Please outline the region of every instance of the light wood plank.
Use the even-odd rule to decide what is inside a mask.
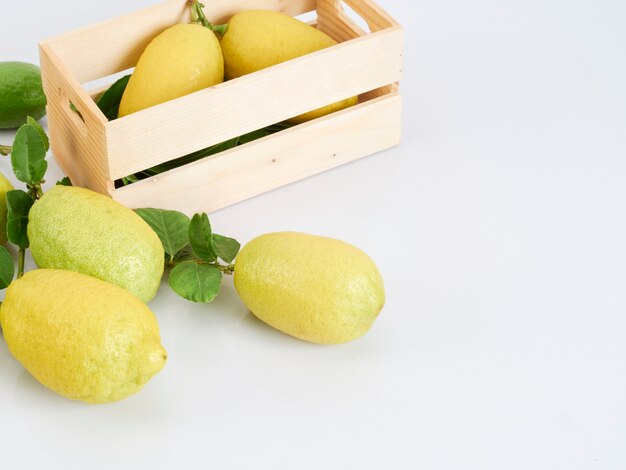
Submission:
[[[106,124],[109,165],[111,179],[116,179],[210,146],[325,105],[396,82],[401,78],[402,29],[392,28],[344,43],[260,71],[136,113]]]
[[[317,0],[318,24],[318,28],[330,36],[338,42],[343,42],[358,37],[367,35],[367,33],[354,22],[344,11],[341,0]]]
[[[211,212],[262,193],[382,150],[398,144],[401,136],[401,99],[399,94],[395,93],[319,119],[171,171],[117,190],[113,194],[114,199],[129,207],[155,207],[178,210],[190,214],[202,211]]]
[[[187,0],[170,0],[160,4],[100,23],[69,32],[42,42],[54,49],[65,64],[79,82],[83,83],[116,73],[134,67],[139,57],[150,41],[166,28],[175,24],[190,21],[190,16]],[[227,21],[235,12],[250,9],[268,9],[281,11],[294,16],[315,10],[315,0],[212,0],[205,2],[205,10],[209,19],[219,24]]]
[[[347,5],[366,21],[369,27],[371,32],[379,31],[388,28],[399,26],[398,22],[395,19],[379,6],[371,0],[344,0]]]
[[[112,184],[108,176],[108,170],[104,123],[106,120],[91,98],[79,85],[52,50],[47,45],[41,45],[40,52],[43,85],[48,99],[48,121],[52,152],[61,167],[78,185],[87,187],[103,193],[111,192]],[[81,113],[82,118],[70,108],[70,100]]]

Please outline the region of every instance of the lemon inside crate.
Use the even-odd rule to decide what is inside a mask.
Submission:
[[[102,93],[116,78],[131,71],[150,40],[170,25],[190,21],[187,0],[168,0],[142,10],[50,38],[39,44],[45,91],[49,95],[48,112],[54,159],[75,184],[107,195],[129,207],[162,207],[190,213],[198,211],[210,212],[399,144],[401,133],[401,100],[398,84],[402,76],[403,33],[401,26],[372,0],[254,0],[254,8],[277,10],[305,21],[331,36],[340,44],[115,120],[109,120],[95,104]],[[350,97],[359,95],[359,104],[302,124],[288,126],[283,123],[292,117]],[[251,8],[250,0],[226,0],[204,4],[208,18],[218,24],[226,22],[234,13]],[[80,115],[70,110],[71,103]]]

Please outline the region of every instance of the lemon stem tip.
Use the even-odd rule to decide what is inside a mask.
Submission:
[[[209,29],[214,32],[219,34],[223,36],[226,32],[228,28],[228,24],[219,25],[215,25],[210,22],[206,16],[204,12],[204,5],[197,0],[189,0],[191,11],[192,23],[199,24]]]

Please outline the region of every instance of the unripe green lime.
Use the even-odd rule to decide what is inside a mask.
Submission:
[[[37,120],[41,119],[46,113],[46,97],[43,90],[40,68],[32,64],[20,62],[0,62],[0,128],[6,129],[17,128],[26,123],[28,115]]]

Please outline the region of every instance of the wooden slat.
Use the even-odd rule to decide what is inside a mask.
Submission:
[[[346,41],[350,39],[369,34],[359,26],[346,14],[342,0],[317,0],[318,24],[319,29],[332,37],[339,42]],[[365,20],[370,26],[374,25],[375,30],[379,30],[383,29],[380,25],[386,24],[391,20],[396,27],[397,25],[393,19],[389,20],[389,16],[371,2],[363,2],[363,0],[358,0],[360,3],[357,13],[366,14],[369,16]],[[365,93],[360,96],[360,100],[367,100],[386,95],[398,89],[398,84],[394,83]]]
[[[155,207],[178,210],[190,214],[202,211],[213,211],[295,181],[321,172],[398,144],[401,136],[401,99],[399,94],[396,93],[359,105],[222,153],[117,190],[112,197],[128,207]]]
[[[160,4],[94,25],[82,28],[47,40],[43,43],[53,48],[79,82],[83,83],[116,73],[134,66],[151,39],[171,25],[182,22],[189,22],[190,16],[187,0],[170,0]],[[236,11],[251,9],[269,9],[281,11],[294,16],[315,10],[315,0],[212,0],[205,2],[207,17],[216,23],[226,22]]]
[[[345,3],[366,21],[371,31],[373,32],[399,25],[397,21],[377,4],[370,0],[345,0]]]
[[[344,11],[341,0],[317,0],[318,28],[319,29],[330,36],[338,42],[342,42],[368,34],[354,22]]]
[[[77,185],[88,187],[103,193],[109,192],[113,187],[109,179],[104,124],[106,120],[94,102],[67,70],[53,51],[47,45],[41,45],[40,52],[43,85],[48,99],[48,120],[52,151],[58,163]],[[82,118],[70,108],[70,101],[79,111]]]
[[[116,179],[283,120],[337,101],[369,91],[400,80],[401,74],[402,30],[398,27],[379,32],[301,57],[136,113],[106,124],[110,178]]]

